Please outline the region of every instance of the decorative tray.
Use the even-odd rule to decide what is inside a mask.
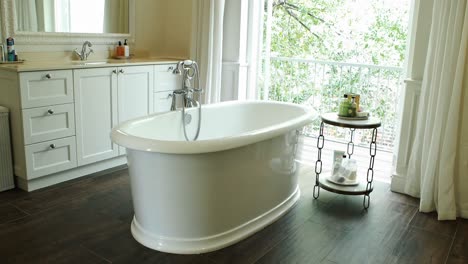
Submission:
[[[0,61],[0,64],[17,64],[24,63],[25,60],[20,60],[16,61]]]
[[[359,181],[357,180],[349,180],[345,178],[345,181],[341,182],[336,181],[331,178],[331,176],[327,176],[329,177],[326,177],[326,180],[330,182],[338,185],[349,186],[354,186],[359,184]]]
[[[337,115],[339,119],[348,120],[367,120],[369,117],[370,116],[354,117],[349,117]]]
[[[133,56],[114,56],[111,58],[118,59],[122,59],[120,60],[129,59]]]

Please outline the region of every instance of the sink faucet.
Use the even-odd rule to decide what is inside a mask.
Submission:
[[[74,52],[78,57],[79,55],[80,60],[84,61],[87,60],[87,59],[91,52],[92,54],[93,52],[93,51],[90,47],[92,47],[92,43],[88,41],[85,41],[82,46],[82,48],[81,52],[78,52],[76,48],[74,51]],[[89,50],[90,51],[86,52],[87,47],[89,47]]]

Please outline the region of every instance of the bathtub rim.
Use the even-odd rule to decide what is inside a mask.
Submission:
[[[300,198],[300,188],[296,184],[296,189],[282,202],[266,212],[251,220],[241,225],[221,233],[212,236],[193,239],[188,239],[171,237],[159,236],[147,231],[140,225],[134,216],[131,225],[131,232],[133,237],[141,244],[152,249],[163,252],[177,254],[200,254],[215,251],[232,245],[250,236],[276,221],[287,213],[296,205]]]
[[[126,133],[124,130],[133,124],[141,121],[156,118],[161,115],[172,114],[172,111],[154,114],[129,120],[113,128],[111,132],[111,138],[113,142],[123,147],[141,151],[171,154],[190,154],[214,152],[227,150],[244,146],[257,142],[263,141],[303,127],[319,117],[316,111],[308,107],[296,104],[276,101],[263,101],[255,100],[253,101],[231,101],[213,104],[203,105],[204,108],[215,108],[233,105],[260,104],[284,105],[300,109],[304,112],[297,117],[284,122],[263,128],[250,131],[235,136],[193,141],[183,141],[161,140],[145,138]]]

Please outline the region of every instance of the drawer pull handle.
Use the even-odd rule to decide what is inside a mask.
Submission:
[[[50,148],[53,149],[57,148],[56,147],[56,145],[54,144],[50,144]]]
[[[172,66],[170,66],[167,71],[173,71],[174,69],[174,67]]]
[[[123,71],[125,70],[121,69],[120,68],[119,73],[123,73],[122,74],[125,72]]]
[[[117,70],[113,70],[112,72],[113,74],[117,74]]]
[[[48,79],[51,79],[51,74],[47,74],[44,76]]]
[[[54,112],[52,109],[50,109],[46,112],[51,115],[55,113]]]

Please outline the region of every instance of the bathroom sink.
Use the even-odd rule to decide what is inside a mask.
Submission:
[[[105,61],[97,61],[95,62],[84,62],[85,65],[97,65],[106,64],[109,62]]]
[[[107,61],[75,61],[72,63],[76,64],[81,65],[104,65],[110,63]]]

